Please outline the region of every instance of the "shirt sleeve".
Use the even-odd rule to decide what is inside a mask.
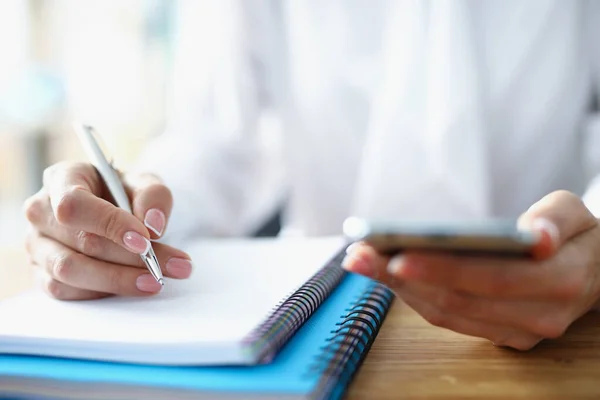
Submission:
[[[589,179],[589,183],[583,195],[583,200],[586,205],[597,218],[600,218],[600,40],[600,2],[593,0],[589,0],[585,2],[586,9],[584,10],[585,22],[585,38],[589,56],[590,66],[590,73],[592,85],[591,92],[591,102],[592,106],[589,114],[583,124],[583,141],[582,141],[585,172]]]
[[[178,21],[169,94],[166,128],[145,150],[136,166],[137,171],[154,173],[161,177],[172,191],[175,203],[163,241],[180,242],[194,236],[237,236],[250,234],[273,212],[282,200],[284,180],[278,137],[276,103],[271,96],[273,83],[268,80],[272,54],[270,29],[272,20],[267,3],[260,0],[227,0],[218,2],[190,1],[179,2]]]

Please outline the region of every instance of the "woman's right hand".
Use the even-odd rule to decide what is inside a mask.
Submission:
[[[40,191],[25,202],[24,211],[32,228],[27,237],[26,246],[30,262],[42,273],[44,290],[52,297],[63,300],[89,300],[113,295],[132,296],[146,296],[158,293],[161,288],[146,268],[139,255],[144,253],[150,244],[149,239],[158,239],[165,231],[173,202],[171,193],[156,176],[148,174],[136,176],[124,175],[123,182],[131,201],[133,214],[119,208],[112,203],[107,189],[91,164],[65,162],[53,165],[44,172],[44,184]],[[160,243],[151,244],[159,260],[164,276],[179,279],[188,278],[193,270],[190,258],[185,252]]]

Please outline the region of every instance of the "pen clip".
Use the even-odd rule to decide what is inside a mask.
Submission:
[[[84,125],[85,127],[94,139],[99,150],[103,155],[110,167],[118,173],[118,169],[114,166],[115,161],[110,151],[106,142],[96,129],[90,125]]]

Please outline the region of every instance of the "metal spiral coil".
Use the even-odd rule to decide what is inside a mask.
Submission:
[[[256,350],[259,355],[260,362],[265,363],[270,362],[277,353],[309,318],[338,285],[346,273],[340,266],[344,256],[346,248],[344,247],[304,284],[280,303],[260,325],[245,338],[244,343],[248,347]]]
[[[346,310],[346,314],[340,316],[341,321],[335,325],[339,328],[332,331],[325,345],[308,373],[317,373],[321,375],[320,381],[314,397],[318,399],[327,398],[335,391],[336,387],[346,387],[362,363],[374,341],[394,299],[394,293],[382,284],[373,282],[359,297],[352,307]]]

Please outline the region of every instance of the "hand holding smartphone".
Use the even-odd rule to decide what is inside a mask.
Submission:
[[[345,235],[352,241],[361,241],[368,244],[384,255],[391,255],[405,251],[443,252],[462,255],[477,256],[543,258],[552,251],[552,243],[533,231],[527,231],[518,229],[515,221],[493,220],[478,222],[432,222],[410,221],[379,221],[350,217],[344,222],[343,229]]]

